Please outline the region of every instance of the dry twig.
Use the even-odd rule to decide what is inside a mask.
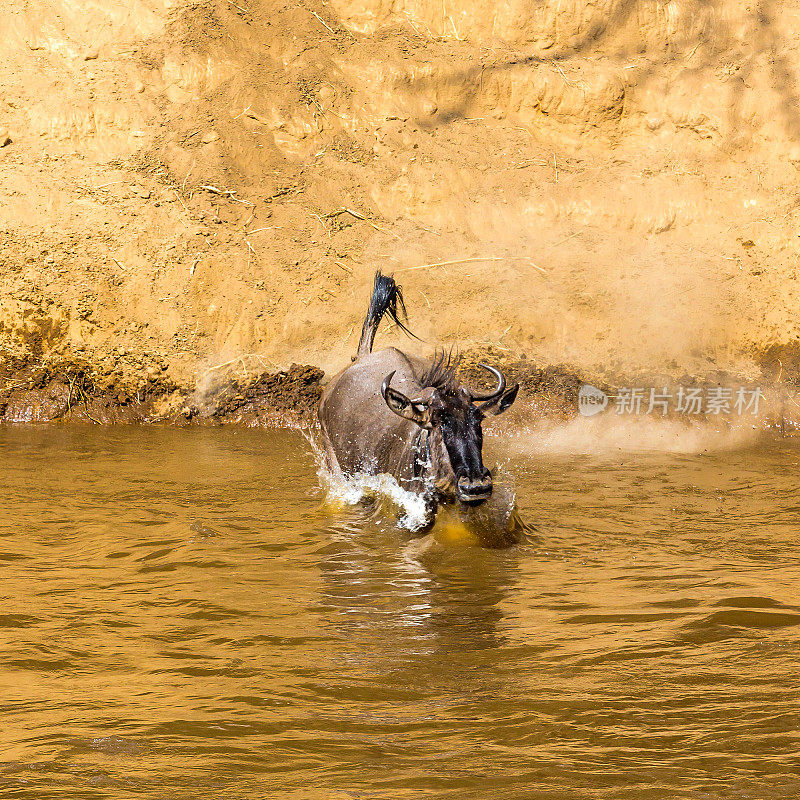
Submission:
[[[326,24],[322,18],[315,12],[313,10],[307,9],[312,15],[316,17],[321,24],[334,35],[336,35],[336,32]]]
[[[485,257],[472,257],[424,264],[407,267],[399,268],[396,272],[412,271],[429,268],[442,267],[464,263],[485,262],[494,262],[510,260],[525,260],[536,269],[545,274],[546,270],[538,266],[528,257],[523,256],[517,257],[487,256]]]
[[[378,231],[394,237],[400,240],[400,236],[392,232],[378,226],[372,222],[366,217],[358,212],[346,207],[341,207],[341,208],[328,213],[322,216],[327,219],[346,213],[359,220],[364,221],[374,229]]]

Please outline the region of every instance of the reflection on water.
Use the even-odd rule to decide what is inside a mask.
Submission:
[[[0,490],[4,499],[0,528],[0,683],[0,790],[17,798],[254,798],[485,798],[499,791],[509,798],[789,798],[800,792],[800,691],[796,677],[800,641],[798,448],[777,441],[717,455],[513,456],[503,465],[523,516],[536,530],[515,548],[494,550],[416,537],[365,504],[332,511],[324,504],[308,445],[298,434],[260,431],[59,428],[0,429]]]

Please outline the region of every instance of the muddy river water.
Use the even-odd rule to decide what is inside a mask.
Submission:
[[[384,509],[325,505],[309,444],[297,432],[74,427],[0,428],[0,796],[11,798],[488,798],[792,798],[800,795],[800,446],[776,438],[734,450],[685,455],[657,453],[551,454],[503,456],[504,481],[513,486],[528,530],[520,545],[497,551],[456,541],[416,540]]]

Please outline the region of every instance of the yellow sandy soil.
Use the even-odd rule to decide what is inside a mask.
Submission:
[[[271,0],[9,0],[0,19],[0,141],[0,347],[7,358],[5,375],[52,352],[83,351],[92,360],[157,353],[180,380],[201,379],[210,366],[229,361],[250,370],[299,361],[337,370],[353,352],[374,269],[392,272],[404,286],[414,330],[427,342],[493,347],[543,363],[565,363],[590,375],[760,373],[764,351],[789,353],[798,338],[800,103],[798,96],[800,2],[669,0],[564,0],[485,2],[458,0],[308,0],[289,3]]]

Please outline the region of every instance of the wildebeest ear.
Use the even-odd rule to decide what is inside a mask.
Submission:
[[[430,413],[427,403],[418,402],[410,399],[400,392],[391,388],[390,383],[394,373],[393,371],[384,381],[381,387],[381,393],[388,407],[397,415],[412,421],[421,426],[426,427],[430,426]]]
[[[514,402],[517,396],[519,388],[519,384],[515,384],[501,395],[498,401],[492,402],[488,408],[484,409],[485,411],[494,415],[499,415],[508,409]]]
[[[427,405],[414,403],[402,394],[390,388],[385,393],[384,398],[389,408],[396,414],[412,421],[424,427],[429,425],[429,414]]]

